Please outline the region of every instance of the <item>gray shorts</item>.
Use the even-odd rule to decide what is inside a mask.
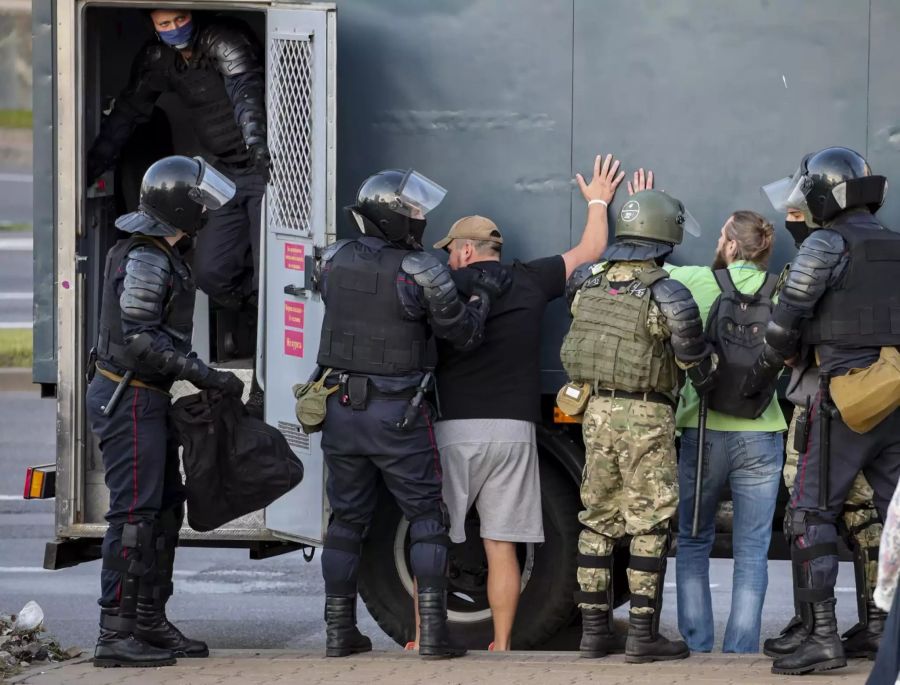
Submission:
[[[534,422],[504,419],[462,419],[437,422],[434,427],[443,470],[443,496],[450,515],[450,538],[455,544],[465,541],[465,518],[472,505],[476,506],[480,519],[480,533],[482,538],[501,541],[538,543],[544,541],[538,459]]]

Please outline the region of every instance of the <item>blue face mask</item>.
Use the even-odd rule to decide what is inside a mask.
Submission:
[[[177,49],[184,49],[190,44],[193,32],[193,25],[191,20],[179,27],[171,30],[157,32],[161,40],[168,45]]]

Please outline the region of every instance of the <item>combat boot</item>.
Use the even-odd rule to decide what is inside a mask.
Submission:
[[[842,642],[838,634],[835,613],[835,598],[812,603],[812,623],[810,633],[793,653],[778,658],[773,664],[771,671],[776,674],[791,675],[798,675],[814,671],[824,671],[846,666],[846,659]]]
[[[675,660],[687,658],[691,654],[689,649],[684,641],[671,641],[658,633],[659,615],[659,608],[652,613],[636,613],[632,610],[629,614],[630,621],[625,650],[625,662],[630,663],[647,663],[657,661]]]
[[[771,658],[777,658],[794,652],[809,634],[809,628],[808,623],[803,620],[800,615],[795,615],[777,637],[764,640],[763,653]]]
[[[851,658],[866,658],[874,660],[879,647],[887,614],[876,606],[870,599],[866,604],[866,620],[857,624],[842,636],[842,640],[846,657]]]
[[[451,643],[447,623],[447,594],[446,585],[426,584],[420,578],[418,593],[418,605],[420,621],[419,655],[428,660],[458,657],[466,655],[467,649]]]
[[[622,653],[625,649],[625,639],[623,635],[616,634],[614,628],[612,610],[582,608],[582,637],[580,645],[580,656],[584,658],[602,658],[609,654]]]
[[[137,618],[135,632],[135,637],[154,647],[171,651],[176,657],[195,658],[209,657],[209,650],[207,644],[203,641],[187,638],[167,618],[164,607],[161,602],[148,601],[143,598],[139,598],[137,606]]]
[[[330,595],[326,596],[325,610],[326,632],[326,657],[343,657],[358,653],[371,651],[372,647],[371,640],[359,631],[357,625],[356,610],[357,598],[355,594],[347,596]]]
[[[105,608],[101,608],[100,633],[95,649],[93,663],[94,667],[156,667],[174,665],[177,661],[171,650],[157,648],[134,636],[135,619],[131,619],[120,617],[118,608]]]

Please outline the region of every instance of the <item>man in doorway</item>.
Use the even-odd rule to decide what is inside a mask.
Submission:
[[[540,345],[543,316],[547,303],[564,294],[566,281],[578,265],[598,259],[608,245],[607,209],[624,174],[618,173],[619,163],[609,154],[604,160],[597,156],[590,184],[577,174],[579,186],[588,206],[587,222],[580,243],[561,255],[507,265],[500,263],[503,239],[494,221],[481,216],[462,217],[434,247],[447,250],[457,286],[465,296],[484,274],[495,278],[505,271],[512,277],[512,287],[493,302],[486,321],[484,342],[473,354],[460,351],[439,339],[439,360],[436,374],[442,419],[434,426],[444,474],[443,493],[450,515],[450,539],[455,543],[466,541],[465,520],[472,505],[477,508],[488,565],[488,599],[493,613],[494,639],[489,648],[498,651],[509,650],[521,583],[516,544],[544,542],[535,424],[540,421]]]
[[[236,196],[222,208],[211,212],[205,231],[198,237],[192,267],[197,285],[222,307],[236,311],[257,306],[261,203],[269,177],[270,158],[267,144],[264,67],[261,50],[248,26],[240,21],[220,16],[206,20],[185,9],[155,9],[148,12],[155,33],[134,58],[131,79],[102,123],[100,133],[87,155],[87,179],[90,184],[115,163],[137,125],[149,121],[158,98],[165,92],[175,92],[188,110],[199,143],[237,186]]]

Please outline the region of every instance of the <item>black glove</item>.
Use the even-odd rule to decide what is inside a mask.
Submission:
[[[475,272],[475,276],[471,280],[471,293],[477,295],[483,293],[493,300],[504,294],[512,284],[512,280],[509,269],[505,267],[493,273],[488,273],[475,268],[471,270]]]
[[[267,185],[270,181],[270,173],[271,161],[270,154],[267,147],[264,143],[259,143],[251,146],[250,149],[251,162],[256,172],[262,177]]]
[[[96,155],[89,155],[87,160],[86,169],[86,179],[88,187],[92,186],[97,179],[108,169],[114,164],[111,160],[103,159]]]
[[[228,371],[221,371],[216,369],[210,368],[206,376],[201,383],[201,387],[205,389],[219,389],[226,393],[241,397],[244,391],[244,382],[233,373]]]
[[[709,392],[714,388],[717,378],[717,355],[711,354],[696,365],[686,370],[687,375],[699,395],[703,395]]]

